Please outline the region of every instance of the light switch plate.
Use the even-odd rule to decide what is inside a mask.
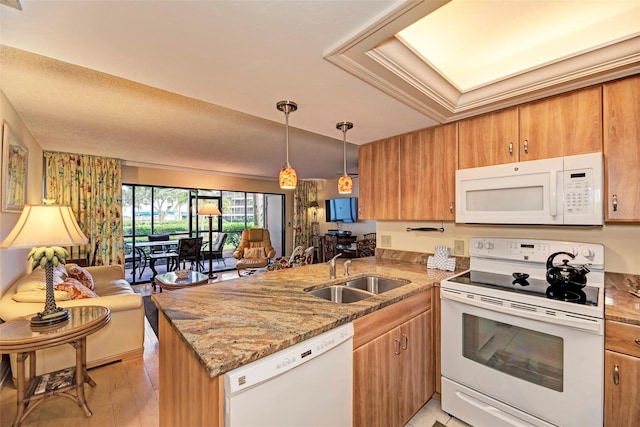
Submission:
[[[391,236],[389,235],[381,235],[381,246],[384,247],[391,247],[392,245]]]
[[[454,249],[453,254],[461,256],[464,255],[464,240],[454,240]]]

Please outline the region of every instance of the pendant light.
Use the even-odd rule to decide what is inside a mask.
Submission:
[[[297,185],[297,174],[294,168],[289,164],[289,130],[288,119],[289,113],[297,110],[297,103],[286,100],[277,103],[277,109],[285,113],[286,143],[286,163],[279,173],[279,184],[281,189],[295,189]]]
[[[353,128],[353,123],[345,121],[336,124],[336,128],[342,131],[343,135],[343,175],[339,178],[338,183],[338,192],[341,194],[350,194],[352,191],[353,185],[351,177],[347,175],[346,168],[346,133],[349,129]]]

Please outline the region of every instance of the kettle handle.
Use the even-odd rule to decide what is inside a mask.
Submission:
[[[548,270],[552,268],[553,268],[553,262],[554,258],[558,255],[564,254],[567,255],[573,259],[575,258],[575,255],[571,253],[565,252],[556,252],[549,256],[546,263],[546,269]]]

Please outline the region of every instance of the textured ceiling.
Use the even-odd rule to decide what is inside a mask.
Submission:
[[[21,0],[22,12],[0,5],[0,87],[44,149],[119,157],[132,164],[148,164],[274,179],[285,160],[283,113],[275,109],[276,101],[287,99],[297,102],[299,109],[290,115],[290,160],[301,178],[333,178],[342,172],[342,134],[334,125],[346,119],[356,125],[348,133],[348,173],[357,172],[357,145],[526,100],[638,72],[638,35],[624,39],[624,49],[596,51],[590,63],[578,56],[562,64],[564,68],[526,73],[481,90],[463,94],[402,43],[393,35],[449,1],[358,0],[354,1],[39,1]],[[447,39],[437,40],[446,47]]]

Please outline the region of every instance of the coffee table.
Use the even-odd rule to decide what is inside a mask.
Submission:
[[[30,413],[41,403],[49,397],[59,395],[69,398],[79,406],[87,417],[93,415],[87,403],[84,391],[85,382],[95,388],[96,384],[86,371],[86,337],[107,325],[110,320],[110,312],[108,308],[100,306],[78,306],[68,308],[70,315],[69,320],[59,324],[38,328],[30,326],[30,316],[15,319],[0,325],[0,353],[17,353],[17,411],[12,426],[19,426]],[[36,364],[36,350],[70,343],[75,350],[76,360],[75,366],[39,376],[35,376]],[[26,377],[25,361],[29,358],[29,373]]]
[[[206,275],[196,271],[190,271],[188,276],[184,279],[180,278],[173,272],[157,275],[154,279],[156,284],[160,287],[161,291],[165,289],[168,290],[173,290],[202,285],[208,283],[209,277]]]

